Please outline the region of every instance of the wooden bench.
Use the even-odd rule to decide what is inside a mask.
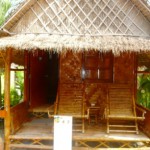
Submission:
[[[71,116],[75,119],[73,120],[77,119],[81,120],[79,124],[77,122],[77,126],[81,126],[81,129],[75,129],[75,131],[82,131],[84,134],[85,126],[85,119],[88,118],[88,114],[86,110],[85,109],[85,104],[84,93],[83,95],[84,89],[83,84],[79,84],[75,83],[76,84],[71,83],[69,84],[63,84],[59,85],[59,91],[58,89],[57,99],[55,104],[55,108],[54,115],[58,115]]]
[[[144,120],[145,118],[143,112],[141,116],[137,116],[136,110],[136,106],[134,96],[133,90],[131,85],[125,84],[110,84],[108,88],[107,107],[106,117],[107,119],[107,133],[112,132],[123,132],[128,133],[126,132],[137,133],[138,135],[138,125],[137,121],[140,120]]]

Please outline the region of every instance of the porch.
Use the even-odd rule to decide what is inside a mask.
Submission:
[[[102,79],[99,78],[99,72],[100,68],[95,67],[95,63],[100,62],[102,56],[97,52],[91,52],[86,53],[84,60],[83,59],[83,53],[76,53],[68,52],[66,57],[60,56],[60,67],[59,65],[60,74],[59,85],[58,81],[53,85],[57,85],[54,92],[55,94],[56,100],[54,99],[56,107],[57,105],[58,99],[61,100],[62,107],[60,115],[63,113],[72,114],[67,112],[72,110],[76,113],[81,112],[80,116],[82,116],[82,112],[87,111],[89,107],[86,103],[95,104],[99,103],[99,110],[100,118],[103,118],[107,102],[108,88],[113,85],[118,84],[125,84],[135,85],[133,84],[135,77],[133,74],[134,66],[135,54],[130,54],[126,53],[121,57],[116,57],[112,56],[112,53],[103,55],[104,60],[106,60],[106,66],[111,66],[111,68],[107,67],[107,69],[101,69],[101,73],[106,72],[101,75]],[[12,150],[27,148],[32,149],[53,149],[53,118],[36,119],[43,116],[42,112],[47,114],[49,107],[51,101],[49,100],[51,89],[47,86],[47,74],[45,77],[45,71],[39,71],[45,65],[38,61],[40,65],[36,65],[32,62],[34,64],[31,68],[36,70],[30,72],[33,73],[34,71],[35,78],[30,79],[30,86],[25,87],[26,90],[30,90],[25,94],[25,100],[21,103],[13,107],[9,107],[10,109],[6,117],[9,125],[5,124],[5,129],[12,133],[8,135],[9,141],[5,141],[5,145],[9,145]],[[89,124],[90,120],[86,120],[85,125],[85,133],[77,132],[73,132],[73,148],[79,150],[79,148],[83,149],[116,148],[137,148],[144,147],[144,149],[148,148],[150,140],[142,131],[139,131],[139,134],[133,133],[124,133],[120,132],[116,133],[111,133],[107,134],[107,126],[105,118],[103,121],[99,120],[97,125],[93,123]],[[143,130],[150,136],[149,121],[150,111],[148,109],[143,123]],[[6,90],[6,100],[8,106],[10,106],[9,90]],[[32,112],[36,117],[29,119],[27,113]],[[46,108],[34,109],[35,106],[41,106],[44,104]],[[115,70],[114,75],[113,79],[112,57],[113,61]],[[59,114],[56,108],[52,108],[54,114]],[[85,70],[82,69],[82,62],[86,62],[85,65]],[[9,74],[11,68],[7,68],[7,73]],[[130,92],[134,98],[136,93]],[[117,99],[119,104],[122,97]],[[8,83],[6,89],[11,87]],[[119,92],[115,91],[115,95],[118,95]],[[8,81],[11,80],[7,78],[4,80]],[[44,57],[48,56],[50,56],[46,53]],[[38,59],[42,54],[35,58]],[[81,74],[83,71],[83,80]],[[48,66],[43,69],[47,70]],[[94,67],[94,73],[89,73],[92,72]],[[121,112],[123,107],[122,106],[120,110]],[[103,60],[101,64],[105,63]],[[87,78],[85,75],[85,71],[86,72]],[[44,93],[48,90],[47,94]],[[105,66],[104,64],[99,66]],[[119,72],[121,68],[122,72]],[[127,93],[122,95],[128,95]],[[126,84],[126,79],[128,79]],[[11,127],[9,126],[11,122]],[[128,71],[125,69],[128,68]],[[86,65],[90,64],[90,66]],[[38,75],[36,72],[38,71]],[[28,89],[27,87],[31,87]],[[46,87],[46,89],[42,88]],[[48,102],[48,106],[46,105]],[[137,110],[137,114],[139,113]],[[124,64],[120,65],[117,64]],[[80,110],[77,112],[75,111]]]
[[[128,148],[135,149],[149,149],[150,143],[150,138],[147,136],[141,131],[137,134],[133,133],[111,133],[107,134],[106,131],[106,124],[103,122],[98,121],[98,125],[94,122],[89,123],[87,120],[85,123],[85,133],[77,132],[73,132],[73,142],[72,147],[73,145],[73,150],[80,150],[101,149],[113,149],[117,148],[130,149]],[[51,118],[35,118],[23,124],[21,128],[15,133],[10,135],[9,138],[11,142],[10,144],[10,148],[11,150],[30,149],[53,149],[53,119]]]

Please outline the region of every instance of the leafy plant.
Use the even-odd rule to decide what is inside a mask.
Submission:
[[[13,106],[19,104],[20,102],[23,98],[24,83],[24,72],[20,71],[16,71],[15,74],[15,87],[13,88],[11,88],[10,93],[10,105]],[[1,95],[1,106],[4,106],[4,91]]]
[[[139,75],[137,78],[138,83],[137,96],[138,103],[143,106],[150,109],[150,75],[148,74],[141,74],[143,75]]]
[[[5,15],[8,10],[11,6],[10,0],[0,0],[0,27],[2,25],[6,18]]]
[[[16,72],[16,87],[20,92],[20,99],[24,98],[23,97],[24,85],[24,72],[20,71]]]
[[[20,104],[20,102],[23,98],[24,83],[24,72],[20,71],[16,71],[15,74],[15,88],[11,89],[11,93],[10,91],[11,97],[11,106],[17,105],[19,102]]]
[[[10,94],[10,100],[11,98],[10,105],[12,106],[17,105],[20,101],[20,97],[16,89],[11,89]]]

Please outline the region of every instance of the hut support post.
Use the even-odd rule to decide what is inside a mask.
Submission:
[[[5,84],[4,91],[4,107],[6,111],[6,116],[4,124],[5,144],[5,150],[9,150],[9,143],[10,127],[10,70],[11,60],[11,56],[12,50],[10,49],[9,48],[6,52],[6,56],[5,67],[5,75],[4,86]]]

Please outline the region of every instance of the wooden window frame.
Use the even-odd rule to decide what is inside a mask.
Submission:
[[[109,83],[113,82],[113,55],[111,51],[107,53],[105,53],[97,52],[98,56],[94,55],[93,56],[89,54],[89,57],[87,54],[87,57],[91,58],[95,56],[98,58],[98,64],[96,66],[92,67],[87,67],[86,64],[86,54],[85,54],[86,52],[83,53],[83,59],[82,74],[82,79],[86,81],[97,82],[103,82],[101,83],[105,82],[107,83],[111,82]],[[97,77],[93,79],[87,78],[86,77],[86,71],[96,71],[96,73]],[[104,66],[104,62],[101,61],[101,64],[100,62],[101,58],[104,59],[106,58],[105,55],[109,55],[109,61],[110,59],[109,66],[107,67]],[[109,73],[109,77],[110,75],[109,79],[105,79],[101,78],[101,74],[100,76],[101,72],[102,72],[106,73],[106,69]]]

